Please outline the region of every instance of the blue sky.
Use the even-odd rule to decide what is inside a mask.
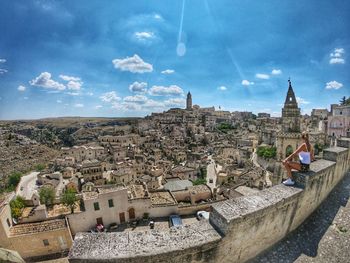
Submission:
[[[280,115],[288,85],[287,81],[290,76],[302,112],[309,112],[313,108],[324,108],[339,101],[341,97],[350,95],[349,55],[350,51],[350,2],[345,0],[321,1],[280,1],[192,0],[182,1],[169,0],[125,1],[1,0],[0,5],[0,119],[21,119],[64,116],[144,116],[149,113],[162,111],[171,107],[183,107],[186,93],[191,90],[194,105],[220,107],[226,110],[244,110],[256,112],[269,112],[276,116]]]

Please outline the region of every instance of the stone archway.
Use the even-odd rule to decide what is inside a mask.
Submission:
[[[290,145],[289,144],[286,148],[285,153],[285,157],[289,157],[288,156],[293,153],[293,147]]]

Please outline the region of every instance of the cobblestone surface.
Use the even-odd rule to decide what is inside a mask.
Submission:
[[[317,211],[314,212],[306,222],[280,242],[267,251],[250,262],[251,263],[269,262],[288,263],[294,262],[299,263],[309,262],[316,263],[333,263],[350,262],[350,173],[343,180],[331,193],[328,197],[322,204]]]

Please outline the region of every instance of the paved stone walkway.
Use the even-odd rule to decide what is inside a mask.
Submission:
[[[350,172],[343,180],[331,193],[325,201],[321,205],[318,210],[313,213],[302,225],[283,240],[264,253],[253,260],[249,263],[272,263],[276,262],[281,263],[302,263],[306,262],[319,263],[346,263],[350,262]]]

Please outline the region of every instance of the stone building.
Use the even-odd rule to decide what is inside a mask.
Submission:
[[[72,238],[65,220],[63,219],[57,219],[40,222],[19,224],[15,225],[11,216],[11,211],[9,203],[14,196],[11,194],[0,201],[0,247],[16,251],[25,259],[36,257],[44,256],[57,253],[61,253],[68,250],[72,244]]]
[[[282,110],[282,127],[281,132],[278,133],[276,142],[277,150],[277,159],[282,160],[296,149],[300,143],[301,134],[300,131],[300,109],[298,106],[291,82],[292,81],[288,80],[289,85],[287,94],[283,109]]]
[[[145,212],[147,212],[151,206],[151,203],[148,191],[146,187],[142,185],[134,185],[127,187],[123,185],[118,186],[114,185],[113,186],[99,187],[95,190],[90,192],[83,192],[83,200],[85,211],[68,215],[67,217],[69,221],[72,233],[74,234],[78,232],[85,232],[90,230],[98,224],[102,224],[106,227],[113,223],[121,224],[133,220],[143,218]]]
[[[338,105],[331,105],[331,114],[328,118],[328,135],[333,137],[337,137],[346,136],[347,131],[350,129],[350,105],[346,105],[342,106]]]

